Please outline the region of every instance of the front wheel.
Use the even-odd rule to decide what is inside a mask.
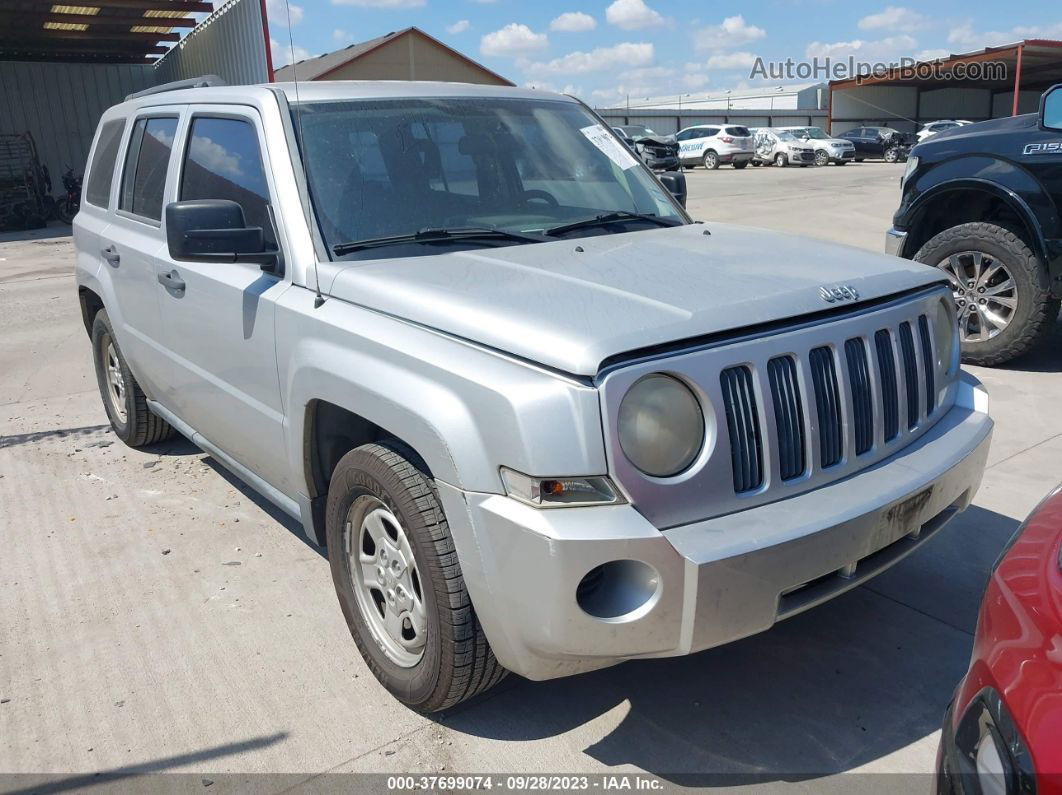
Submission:
[[[884,158],[885,162],[892,163],[896,163],[899,159],[899,150],[894,147],[886,150],[884,154]]]
[[[941,269],[948,278],[957,304],[963,360],[970,364],[992,366],[1007,362],[1032,350],[1050,333],[1059,312],[1059,300],[1050,298],[1050,284],[1047,270],[1022,239],[1008,229],[987,223],[967,223],[950,228],[936,235],[921,247],[913,259]]]
[[[783,153],[779,153],[775,156],[774,163],[777,167],[785,167],[787,164],[787,158]]]
[[[71,224],[79,209],[79,205],[67,198],[63,198],[56,204],[55,213],[58,220],[66,224]]]
[[[445,709],[483,692],[498,683],[507,672],[495,658],[480,625],[465,586],[454,543],[432,478],[416,454],[396,441],[361,446],[343,455],[332,476],[327,495],[326,532],[330,565],[337,596],[354,641],[372,673],[401,703],[426,714]]]
[[[827,166],[830,160],[829,155],[825,150],[817,150],[815,156],[815,166]]]
[[[720,163],[719,157],[716,152],[710,150],[705,152],[702,159],[704,167],[710,170],[714,170],[718,168]]]

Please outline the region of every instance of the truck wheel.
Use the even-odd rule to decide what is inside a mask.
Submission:
[[[787,164],[787,158],[783,153],[779,153],[775,156],[774,163],[777,167],[785,167]]]
[[[828,165],[830,160],[829,155],[826,151],[821,149],[816,151],[815,156],[815,165],[820,167]]]
[[[1046,269],[1022,239],[1009,230],[992,224],[976,222],[958,225],[936,235],[921,247],[913,259],[942,269],[947,276],[957,303],[963,360],[970,364],[992,366],[1004,363],[1028,352],[1050,333],[1059,312],[1059,300],[1050,298],[1050,284]]]
[[[128,446],[136,448],[157,443],[171,438],[176,432],[165,420],[153,413],[147,404],[146,397],[133,376],[115,338],[106,310],[99,310],[93,321],[91,337],[98,385],[106,412],[114,433]]]
[[[717,169],[720,163],[718,154],[711,150],[709,150],[704,153],[702,160],[703,164],[706,169],[713,170]]]
[[[343,455],[333,474],[327,496],[326,532],[331,572],[341,608],[355,642],[372,673],[403,704],[423,713],[443,710],[483,692],[498,683],[507,673],[493,655],[467,592],[453,542],[433,481],[417,455],[396,441],[363,445]]]

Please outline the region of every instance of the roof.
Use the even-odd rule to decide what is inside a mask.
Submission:
[[[276,69],[274,72],[276,81],[300,80],[315,81],[381,47],[392,43],[406,35],[418,35],[440,46],[458,58],[510,85],[514,85],[510,81],[414,26],[402,30],[390,32],[382,36],[362,42],[353,44],[341,49]]]
[[[187,14],[212,11],[213,3],[199,0],[71,0],[71,4],[44,2],[37,0],[3,0],[0,4],[0,60],[37,60],[112,63],[147,63],[167,51],[167,43],[177,42],[180,37],[174,28],[193,28],[196,22]]]
[[[907,85],[933,88],[962,87],[964,82],[980,88],[999,90],[1013,89],[1020,51],[1021,65],[1020,88],[1028,90],[1043,90],[1062,81],[1062,41],[1045,39],[1027,39],[1012,43],[920,62],[918,64],[931,64],[940,72],[940,76],[920,76],[914,72],[914,67],[896,67],[882,75],[831,81],[830,90],[845,89],[861,85]],[[955,67],[960,64],[994,62],[1004,63],[1006,70],[1001,79],[971,78],[966,82],[953,75]]]

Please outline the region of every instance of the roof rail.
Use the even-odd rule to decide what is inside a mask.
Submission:
[[[157,94],[190,88],[213,87],[229,85],[223,79],[216,75],[206,75],[199,77],[165,83],[125,96],[126,101]]]

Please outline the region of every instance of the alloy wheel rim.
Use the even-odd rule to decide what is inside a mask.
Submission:
[[[127,419],[126,400],[126,389],[121,366],[113,341],[108,337],[106,341],[105,356],[105,364],[108,387],[107,391],[109,402],[114,413],[121,422],[125,423]]]
[[[348,564],[358,607],[374,641],[389,660],[403,668],[413,667],[422,659],[427,638],[427,618],[421,580],[408,536],[398,519],[378,498],[366,495],[355,499],[348,511],[344,529]]]
[[[991,254],[979,251],[964,251],[950,255],[938,265],[948,278],[957,306],[959,327],[961,340],[968,343],[985,342],[995,337],[1006,329],[1012,321],[1018,305],[1017,286],[1008,268]]]

